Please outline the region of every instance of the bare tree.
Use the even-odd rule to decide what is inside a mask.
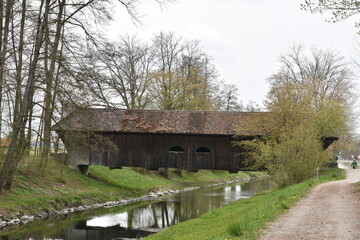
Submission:
[[[71,81],[64,83],[63,79],[75,78],[74,70],[66,57],[74,59],[71,63],[78,63],[83,60],[83,52],[78,43],[81,38],[86,43],[97,44],[102,38],[96,33],[100,28],[93,27],[111,20],[111,13],[112,5],[117,3],[125,7],[134,21],[139,21],[137,7],[141,1],[128,0],[124,1],[106,0],[102,1],[90,0],[33,0],[30,5],[26,0],[8,0],[0,2],[0,111],[0,139],[2,138],[4,109],[8,114],[5,120],[11,127],[5,131],[11,132],[11,140],[0,174],[0,193],[5,188],[10,188],[19,162],[27,145],[31,139],[31,132],[36,131],[42,143],[43,168],[45,167],[50,148],[51,134],[50,130],[54,117],[54,113],[63,113],[64,111],[56,110],[60,97],[67,96],[70,100],[75,94],[79,95],[79,91],[68,88],[69,92],[64,92]],[[32,121],[35,116],[38,120],[35,127]],[[163,3],[170,2],[167,0],[160,0],[155,2]]]
[[[154,77],[153,71],[154,57],[152,50],[147,45],[143,44],[135,37],[126,36],[122,38],[119,43],[107,43],[95,52],[91,52],[90,64],[88,61],[87,70],[87,79],[90,90],[96,98],[104,102],[108,106],[116,106],[115,102],[119,96],[122,100],[119,104],[128,109],[143,109],[149,106],[152,99],[149,91],[149,87]]]
[[[309,54],[307,55],[303,46],[299,45],[294,45],[286,55],[282,55],[280,59],[281,67],[277,72],[268,79],[271,88],[274,89],[284,86],[292,86],[291,88],[297,93],[296,97],[304,99],[310,96],[309,100],[314,108],[318,110],[320,108],[321,102],[325,99],[331,99],[346,105],[349,105],[353,103],[354,99],[353,89],[355,84],[353,80],[351,71],[344,61],[343,57],[331,50],[323,50],[316,48],[312,48]]]
[[[29,70],[28,77],[24,94],[18,117],[14,125],[13,135],[6,156],[0,175],[0,192],[2,192],[4,187],[9,188],[11,187],[16,167],[21,157],[24,143],[25,139],[25,127],[27,120],[28,115],[26,114],[29,112],[34,92],[35,76],[36,69],[40,54],[40,51],[43,39],[46,21],[43,19],[47,19],[47,15],[49,12],[50,4],[50,0],[43,0],[40,5],[38,18],[36,32],[36,36],[34,44],[34,53]]]
[[[243,111],[248,112],[259,112],[263,111],[262,107],[260,106],[259,105],[259,104],[254,101],[251,101],[251,100],[243,107]]]
[[[3,110],[2,103],[3,89],[4,79],[4,75],[6,60],[8,52],[8,42],[10,30],[10,24],[12,15],[12,11],[14,3],[14,0],[7,0],[5,6],[5,17],[4,14],[4,1],[1,1],[0,6],[0,61],[0,145],[1,147],[2,131],[2,108]],[[2,155],[0,151],[0,156]]]
[[[331,12],[331,18],[327,21],[334,22],[335,22],[343,20],[360,13],[360,2],[356,0],[305,0],[303,4],[301,4],[302,9],[309,11],[313,13],[318,13],[322,14],[327,12]],[[359,27],[359,23],[357,23],[356,26]]]
[[[223,83],[219,92],[218,97],[219,110],[226,111],[243,111],[243,107],[242,104],[239,99],[239,95],[237,86],[234,84],[229,84]]]
[[[76,74],[77,86],[89,93],[88,100],[90,104],[111,108],[120,106],[129,109],[141,109],[148,108],[202,110],[216,109],[215,105],[215,82],[217,74],[209,56],[202,51],[198,41],[183,42],[180,37],[176,37],[174,33],[158,33],[151,44],[141,43],[136,37],[125,36],[118,42],[108,42],[89,48],[89,52],[83,57],[87,60],[80,64]]]

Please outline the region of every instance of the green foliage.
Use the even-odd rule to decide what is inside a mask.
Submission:
[[[325,158],[322,148],[322,143],[319,138],[316,129],[312,126],[311,122],[305,122],[286,131],[285,130],[279,134],[274,136],[269,136],[249,141],[242,141],[240,144],[247,150],[249,158],[253,161],[247,164],[253,164],[252,167],[262,168],[266,168],[280,188],[292,184],[301,182],[313,176],[317,166],[322,166]]]
[[[213,110],[213,106],[215,102],[211,95],[212,86],[209,81],[203,77],[198,68],[187,68],[188,73],[181,73],[182,69],[174,70],[175,71],[170,73],[164,72],[155,73],[153,88],[153,92],[157,94],[154,96],[160,109],[179,110]],[[188,77],[184,77],[185,74]]]
[[[178,110],[214,110],[216,103],[216,96],[218,93],[214,91],[219,85],[217,82],[217,74],[214,66],[208,55],[202,51],[201,47],[198,41],[192,41],[184,42],[175,34],[170,32],[168,33],[160,32],[154,36],[152,48],[154,52],[154,59],[157,67],[153,69],[153,80],[150,86],[150,91],[154,100],[153,102],[159,109]]]
[[[244,231],[243,223],[242,225],[240,222],[236,222],[231,224],[227,227],[227,231],[231,236],[236,237],[243,235]]]
[[[166,178],[169,176],[168,173],[168,168],[160,168],[158,171],[159,175],[160,175]]]
[[[327,137],[337,137],[345,135],[350,129],[348,109],[349,101],[353,98],[351,90],[347,90],[352,86],[351,73],[342,62],[342,58],[329,51],[323,51],[315,48],[311,50],[310,57],[305,54],[303,47],[295,45],[287,55],[282,56],[281,61],[282,66],[277,72],[269,78],[270,90],[267,96],[266,106],[271,113],[266,121],[255,122],[256,128],[247,130],[261,132],[263,136],[250,140],[240,140],[236,143],[246,151],[244,155],[245,162],[251,169],[266,169],[272,176],[275,182],[281,187],[300,182],[314,176],[316,167],[322,167],[328,153],[323,153],[323,140]]]
[[[295,127],[305,119],[309,113],[313,112],[312,108],[311,103],[312,96],[305,91],[299,91],[298,87],[294,84],[290,83],[275,83],[271,83],[272,87],[267,95],[267,99],[265,103],[267,108],[272,112],[272,121],[268,123],[266,127],[268,132],[272,134],[277,134],[285,130]]]
[[[323,100],[317,113],[309,114],[305,117],[300,115],[300,109],[306,110],[306,108],[289,107],[287,103],[282,111],[280,107],[281,103],[274,103],[275,111],[272,115],[271,120],[261,124],[260,128],[264,128],[264,136],[250,140],[240,140],[236,143],[245,150],[244,156],[246,164],[253,169],[266,169],[280,188],[291,184],[298,183],[315,175],[315,168],[323,166],[328,157],[327,152],[323,152],[322,145],[322,140],[324,137],[337,136],[346,129],[347,118],[343,107],[335,101]]]
[[[326,101],[322,101],[319,112],[316,113],[314,117],[314,123],[319,137],[323,137],[338,136],[347,129],[347,125],[348,119],[346,115],[346,111],[344,107],[337,102],[333,100],[328,100]]]
[[[267,150],[273,152],[273,159],[267,161],[266,165],[269,171],[274,178],[276,183],[281,187],[291,184],[298,183],[313,176],[316,168],[323,165],[322,147],[321,143],[317,137],[316,132],[310,126],[303,124],[301,124],[290,132],[285,132],[281,134],[278,142],[273,144],[271,150]]]

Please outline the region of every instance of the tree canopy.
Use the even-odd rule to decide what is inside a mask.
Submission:
[[[281,65],[277,72],[269,78],[270,88],[266,102],[266,107],[271,113],[270,120],[258,122],[258,128],[264,132],[264,136],[249,140],[240,140],[236,143],[247,150],[244,157],[250,167],[265,169],[272,175],[276,183],[281,187],[300,182],[312,176],[316,168],[322,166],[330,156],[331,152],[323,152],[322,141],[325,137],[343,136],[350,131],[348,109],[353,98],[352,93],[348,88],[353,82],[350,71],[342,61],[341,57],[329,51],[323,51],[316,48],[311,50],[307,56],[302,46],[293,46],[288,53],[280,58]]]

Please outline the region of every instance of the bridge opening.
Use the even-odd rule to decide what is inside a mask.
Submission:
[[[171,147],[169,152],[170,152],[169,158],[168,167],[174,168],[178,168],[178,169],[182,168],[184,151],[183,147],[179,146],[174,146],[172,147]]]
[[[174,146],[170,148],[170,152],[173,153],[184,153],[184,149],[180,146]]]
[[[205,147],[199,147],[198,149],[197,147],[196,153],[208,153],[209,154],[210,153],[210,149]]]
[[[210,153],[210,149],[206,147],[198,147],[196,151],[196,161],[197,169],[208,169],[210,166],[210,157],[211,159]]]

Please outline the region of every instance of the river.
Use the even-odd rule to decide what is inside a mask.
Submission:
[[[0,240],[16,239],[39,240],[56,240],[63,239],[90,240],[127,239],[143,237],[175,224],[198,217],[203,214],[242,198],[249,198],[255,194],[270,188],[270,183],[268,179],[260,179],[247,182],[241,182],[213,187],[181,192],[163,197],[131,204],[119,207],[91,210],[79,213],[71,214],[64,216],[59,216],[41,221],[35,221],[19,227],[6,230],[0,233]]]

